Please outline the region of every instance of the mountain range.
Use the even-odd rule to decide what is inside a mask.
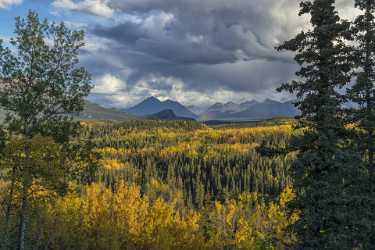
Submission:
[[[189,120],[194,119],[204,121],[216,120],[219,121],[248,121],[261,120],[279,117],[293,117],[299,114],[299,110],[295,108],[292,102],[280,102],[268,99],[262,102],[254,101],[250,101],[237,104],[233,102],[223,103],[217,103],[207,108],[194,106],[194,111],[205,110],[199,114],[196,114],[190,110],[191,106],[188,108],[178,102],[169,100],[165,101],[161,101],[154,97],[150,97],[135,106],[131,108],[120,110],[112,108],[106,108],[90,101],[86,101],[84,109],[80,114],[75,116],[76,119],[85,120],[100,120],[117,121],[121,122],[130,120],[141,119],[181,120]],[[0,121],[4,121],[5,112],[0,109]]]
[[[239,104],[233,102],[223,103],[216,103],[199,114],[196,114],[186,107],[178,102],[170,100],[162,101],[154,97],[150,97],[131,108],[120,110],[112,108],[106,108],[92,102],[86,101],[85,107],[84,111],[79,114],[78,119],[87,120],[101,120],[124,121],[138,119],[180,120],[195,119],[203,121],[215,120],[226,121],[244,121],[261,120],[279,117],[293,117],[299,114],[299,110],[290,102],[280,102],[273,100],[267,99],[263,102],[253,101],[244,102]],[[195,110],[204,110],[202,107],[195,107]]]
[[[266,101],[261,102],[255,101],[251,101],[245,102],[238,104],[232,102],[226,103],[217,103],[211,106],[203,113],[198,118],[205,121],[210,120],[260,120],[273,118],[278,117],[294,117],[300,113],[298,109],[297,109],[292,102],[280,102],[268,99],[264,100]]]

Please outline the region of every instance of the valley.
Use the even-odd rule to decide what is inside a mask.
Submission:
[[[375,0],[303,0],[299,1],[255,0],[220,1],[216,0],[56,0],[48,1],[0,0],[0,194],[0,250],[282,250],[373,250],[375,245]]]

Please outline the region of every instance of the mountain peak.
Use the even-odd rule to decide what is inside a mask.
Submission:
[[[210,107],[215,108],[220,108],[225,104],[218,102],[214,104]]]
[[[165,101],[161,101],[155,97],[152,96],[135,106],[126,110],[128,112],[131,114],[139,116],[146,116],[150,115],[155,114],[164,110],[172,110],[175,114],[176,116],[181,117],[196,118],[197,116],[184,106],[178,102],[169,99]]]
[[[168,99],[162,103],[171,103],[176,104],[176,103],[180,104],[178,102],[170,99]]]
[[[240,104],[243,105],[251,105],[256,104],[259,102],[255,100],[249,100],[251,101],[246,101]]]
[[[280,103],[280,102],[273,100],[269,98],[266,98],[263,103]]]
[[[145,102],[160,103],[161,101],[157,98],[153,96],[151,96],[147,98],[142,102],[144,103]]]

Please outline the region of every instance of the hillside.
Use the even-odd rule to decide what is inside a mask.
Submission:
[[[193,118],[181,117],[176,115],[173,110],[167,109],[151,115],[145,117],[146,119],[163,120],[172,120],[170,121],[177,120],[194,120]]]
[[[84,111],[81,112],[77,118],[79,119],[86,120],[100,120],[121,121],[126,121],[134,119],[136,119],[137,118],[125,112],[111,108],[105,108],[97,104],[93,103],[89,101],[86,101]]]

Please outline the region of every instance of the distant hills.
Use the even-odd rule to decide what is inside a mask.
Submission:
[[[136,119],[136,117],[125,112],[116,109],[110,108],[105,108],[97,104],[93,103],[89,101],[86,101],[84,109],[78,116],[76,116],[77,119],[86,120],[98,120],[119,121],[125,121],[132,120]]]
[[[101,120],[118,121],[120,122],[137,119],[150,119],[173,120],[188,120],[195,119],[203,121],[217,120],[218,121],[250,121],[263,120],[280,117],[294,117],[300,113],[298,109],[290,102],[280,102],[268,99],[262,102],[254,101],[250,101],[237,104],[233,102],[223,103],[217,103],[211,106],[198,115],[194,113],[188,108],[178,102],[169,100],[165,101],[161,101],[154,97],[149,97],[134,107],[127,109],[120,110],[112,108],[106,108],[92,102],[86,101],[84,109],[76,118],[82,120]],[[0,121],[4,120],[5,112],[0,109]],[[196,111],[205,109],[195,106],[188,106],[194,108]]]
[[[169,109],[163,110],[159,112],[152,114],[144,116],[139,116],[133,115],[123,111],[112,108],[106,108],[94,103],[90,102],[91,101],[86,101],[84,109],[76,118],[82,120],[98,120],[115,121],[119,121],[119,122],[138,119],[150,119],[155,120],[153,119],[164,120],[191,120],[194,118],[179,116],[177,116],[173,110]]]
[[[204,121],[211,120],[260,120],[269,119],[277,117],[294,117],[298,115],[299,111],[292,102],[280,102],[268,99],[262,102],[251,101],[238,104],[231,102],[225,104],[221,103],[217,103],[208,108],[205,112],[200,115],[199,119]]]
[[[74,119],[78,120],[82,120],[105,121],[116,121],[121,122],[138,119],[138,118],[125,112],[112,108],[106,108],[99,105],[90,101],[86,100],[84,106],[84,110],[78,114],[70,114]],[[6,112],[4,110],[0,109],[0,122],[4,121]]]
[[[162,101],[154,97],[150,97],[135,106],[128,109],[124,109],[123,111],[136,116],[142,116],[144,117],[152,115],[162,111],[168,110],[172,110],[176,116],[196,119],[198,116],[181,104],[175,101],[170,100]]]
[[[158,112],[158,113],[150,115],[145,117],[146,119],[150,119],[167,120],[194,120],[193,118],[181,117],[177,116],[174,112],[173,110],[169,109]]]
[[[214,120],[229,121],[249,121],[262,120],[280,117],[294,117],[301,114],[291,101],[283,102],[267,99],[261,102],[255,101],[249,101],[238,104],[233,102],[223,103],[216,103],[198,115],[194,113],[188,108],[176,101],[169,100],[161,101],[154,97],[150,97],[131,108],[121,110],[106,108],[94,103],[87,101],[85,107],[84,111],[79,114],[79,119],[100,120],[104,120],[125,121],[133,119],[150,119],[173,120],[177,120],[196,119],[204,121]],[[197,106],[194,110],[198,110]]]

